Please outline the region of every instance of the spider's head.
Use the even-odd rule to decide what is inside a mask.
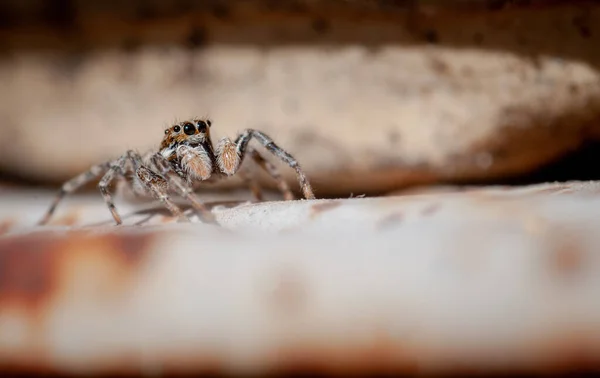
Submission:
[[[162,155],[168,157],[174,153],[178,145],[184,144],[191,145],[197,145],[209,139],[210,137],[210,131],[211,121],[207,119],[195,119],[193,120],[180,122],[168,128],[164,132],[164,136],[160,148]]]

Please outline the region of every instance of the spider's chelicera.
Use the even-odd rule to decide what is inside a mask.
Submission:
[[[260,189],[254,181],[238,169],[247,154],[276,181],[279,189],[287,201],[294,198],[291,190],[274,165],[264,158],[262,154],[247,144],[254,138],[269,151],[295,170],[305,199],[315,199],[313,191],[307,177],[294,157],[281,148],[265,133],[248,128],[233,141],[224,137],[214,146],[210,136],[211,120],[197,119],[178,123],[166,129],[158,152],[152,151],[143,156],[133,150],[128,151],[118,159],[93,166],[87,171],[64,183],[55,199],[39,224],[46,224],[65,195],[71,193],[95,179],[101,178],[98,187],[117,225],[121,224],[122,220],[115,207],[111,194],[108,189],[114,179],[126,179],[135,194],[143,196],[149,195],[159,200],[175,216],[184,221],[189,220],[183,212],[171,199],[171,195],[176,194],[188,200],[203,219],[214,223],[214,216],[195,195],[192,188],[195,183],[211,181],[238,173],[249,184],[256,199],[261,200]]]

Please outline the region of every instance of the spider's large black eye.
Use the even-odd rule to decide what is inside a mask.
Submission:
[[[208,126],[206,122],[201,120],[202,121],[197,121],[197,124],[198,130],[201,133],[207,132],[206,131],[208,127]]]
[[[185,134],[189,135],[193,135],[195,132],[195,128],[193,124],[191,123],[186,123],[183,129]]]
[[[176,125],[178,126],[174,126],[173,131],[177,133],[180,132],[181,129],[180,126]]]

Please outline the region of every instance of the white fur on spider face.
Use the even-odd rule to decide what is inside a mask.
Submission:
[[[160,153],[165,159],[169,159],[176,151],[175,150],[175,145],[172,145],[168,147],[161,150]]]
[[[198,144],[204,143],[206,140],[206,134],[202,133],[197,134],[193,135],[192,135],[187,138],[186,143],[195,145]]]
[[[189,136],[183,144],[178,143],[180,142],[175,142],[160,151],[161,155],[166,159],[169,159],[172,155],[176,153],[178,147],[182,145],[198,145],[204,143],[207,139],[205,134],[198,134]]]

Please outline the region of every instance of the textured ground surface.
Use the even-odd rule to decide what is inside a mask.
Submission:
[[[206,371],[236,373],[310,370],[323,373],[360,372],[434,372],[438,373],[512,371],[558,372],[577,369],[600,369],[600,182],[573,183],[514,188],[482,188],[465,191],[389,197],[224,205],[225,196],[213,199],[221,204],[213,209],[223,227],[175,223],[150,206],[134,213],[132,204],[122,208],[126,225],[114,228],[99,196],[73,198],[62,206],[53,225],[43,228],[30,227],[42,214],[51,197],[49,193],[5,189],[0,198],[0,323],[0,368],[31,368],[39,372],[130,372],[141,374]]]

